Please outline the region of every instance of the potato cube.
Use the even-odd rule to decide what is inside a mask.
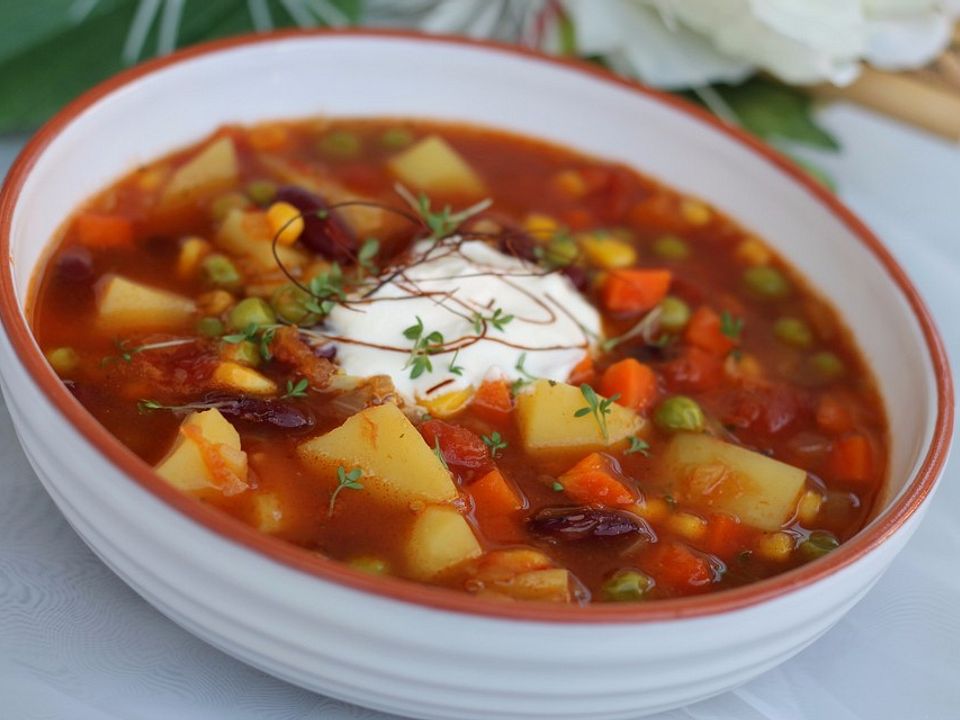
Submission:
[[[776,531],[793,516],[806,480],[805,471],[749,450],[706,435],[682,433],[675,436],[670,442],[661,459],[661,477],[672,484],[671,493],[679,502],[736,516],[745,524],[767,531]]]
[[[273,253],[272,235],[266,214],[260,211],[247,211],[235,208],[228,213],[221,226],[215,240],[219,247],[234,255],[246,257],[252,260],[263,270],[277,269],[277,263]],[[284,266],[290,268],[305,265],[309,257],[297,248],[278,244],[276,248],[277,254]]]
[[[478,197],[485,193],[485,185],[476,173],[458,153],[444,140],[439,136],[431,135],[391,159],[387,165],[399,181],[417,190],[432,194],[455,195]]]
[[[404,505],[414,501],[441,502],[453,500],[459,495],[450,475],[438,458],[403,412],[391,403],[366,408],[350,418],[339,428],[299,445],[298,454],[306,465],[325,475],[333,476],[338,465],[348,469],[362,468],[364,489],[369,495],[381,501]]]
[[[223,137],[212,142],[190,160],[176,170],[170,180],[163,194],[163,201],[183,202],[193,199],[196,195],[219,189],[235,181],[238,175],[238,161],[235,147],[232,138]]]
[[[219,362],[213,373],[212,378],[213,383],[219,387],[247,394],[267,396],[276,394],[278,390],[276,383],[252,368],[233,362]]]
[[[121,332],[127,330],[173,330],[182,327],[189,321],[196,311],[195,303],[189,298],[142,284],[117,275],[107,275],[101,281],[97,290],[97,325],[102,329],[113,332]]]
[[[559,454],[565,458],[577,454],[582,455],[621,443],[630,436],[642,433],[645,429],[645,422],[636,412],[615,403],[610,406],[610,412],[604,415],[607,433],[605,438],[600,424],[592,414],[577,417],[576,413],[588,404],[579,388],[568,384],[539,380],[533,384],[532,389],[516,398],[519,424],[524,445],[528,452],[541,456],[555,456]]]
[[[406,546],[407,574],[416,579],[427,580],[431,579],[445,570],[480,555],[482,550],[471,528],[463,516],[453,507],[437,505],[432,505],[423,510],[416,519]]]
[[[281,531],[284,526],[284,517],[282,501],[276,492],[261,492],[254,498],[253,519],[258,530],[265,533],[275,533]]]
[[[179,434],[171,450],[156,466],[157,473],[173,486],[185,492],[196,493],[213,487],[228,495],[246,490],[247,472],[247,457],[241,449],[240,435],[216,408],[204,411],[191,413],[182,423]]]

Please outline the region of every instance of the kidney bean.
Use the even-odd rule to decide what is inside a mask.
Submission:
[[[58,277],[65,281],[78,284],[90,282],[94,278],[93,258],[89,249],[82,246],[72,246],[60,253],[56,261],[55,271]]]
[[[593,538],[614,538],[628,536],[642,536],[655,541],[655,535],[644,520],[629,513],[603,508],[581,506],[572,507],[547,508],[540,511],[528,520],[528,527],[535,534],[561,540],[577,541]]]
[[[352,231],[335,212],[330,211],[330,205],[323,197],[297,186],[283,186],[277,190],[276,200],[291,204],[304,214],[304,229],[299,240],[306,248],[323,256],[328,259],[340,262],[350,262],[354,261],[357,246],[356,239]]]

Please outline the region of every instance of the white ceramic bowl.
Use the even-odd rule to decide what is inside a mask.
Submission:
[[[23,446],[43,484],[80,535],[111,568],[158,609],[211,644],[276,676],[350,702],[422,718],[626,718],[690,702],[729,689],[793,655],[833,625],[872,586],[918,525],[945,460],[952,419],[952,386],[941,343],[914,288],[872,234],[831,196],[757,143],[674,101],[589,68],[495,45],[409,35],[360,33],[250,37],[210,45],[144,65],[105,83],[65,109],[33,139],[11,171],[0,204],[0,312],[6,332],[0,341],[0,377]],[[367,576],[262,535],[170,489],[87,415],[48,368],[30,334],[24,309],[49,239],[73,207],[139,163],[194,141],[223,123],[317,115],[423,116],[483,124],[546,138],[592,154],[618,159],[685,191],[706,198],[767,239],[842,309],[881,384],[891,423],[890,481],[880,514],[859,535],[823,560],[748,587],[691,599],[639,605],[578,608],[488,604],[460,593]]]

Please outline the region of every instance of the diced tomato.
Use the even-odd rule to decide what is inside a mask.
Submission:
[[[723,413],[723,421],[738,428],[747,429],[771,435],[775,435],[793,424],[804,411],[804,398],[798,390],[785,385],[746,386],[736,390],[731,394],[732,401],[729,409]]]
[[[470,406],[474,413],[487,421],[497,425],[501,425],[508,421],[513,409],[513,398],[507,381],[502,380],[488,380],[483,382],[474,395]]]
[[[599,388],[600,394],[608,398],[618,394],[617,403],[640,412],[650,408],[656,399],[657,391],[657,380],[654,371],[648,366],[632,358],[627,358],[609,366],[603,374]]]
[[[474,501],[476,518],[480,528],[487,537],[498,542],[520,542],[524,536],[521,519],[518,512],[524,505],[520,497],[498,469],[494,468],[479,479],[469,485],[468,491]]]
[[[704,350],[724,357],[737,343],[723,332],[721,316],[710,307],[705,305],[699,307],[692,315],[684,332],[684,338],[688,343]]]
[[[627,506],[637,502],[634,493],[617,477],[609,459],[600,453],[592,453],[583,459],[558,478],[566,495],[577,502],[588,504],[596,504],[608,506]]]
[[[593,359],[588,353],[572,370],[568,380],[569,384],[579,386],[583,384],[593,384],[596,376]]]
[[[706,591],[714,581],[716,575],[709,559],[705,556],[678,542],[657,542],[650,554],[646,568],[654,578],[658,585],[673,591],[688,592]]]
[[[131,247],[134,241],[134,229],[132,221],[122,216],[96,213],[82,213],[73,220],[72,230],[80,243],[85,246],[102,248],[113,247]]]
[[[869,439],[862,434],[854,434],[840,438],[835,442],[827,462],[827,468],[828,476],[839,481],[860,484],[869,482],[872,477],[873,465],[873,454]]]
[[[723,383],[723,364],[720,358],[697,347],[688,346],[683,349],[678,357],[664,365],[661,369],[669,389],[676,392],[701,392],[717,388]]]
[[[838,399],[831,395],[823,395],[820,399],[817,409],[816,418],[818,426],[824,431],[838,435],[851,431],[853,427],[853,417],[848,408]]]
[[[666,295],[669,290],[672,279],[672,271],[661,269],[620,269],[608,272],[601,289],[601,296],[605,309],[615,313],[639,313],[648,311],[657,305]]]
[[[487,447],[479,436],[466,428],[440,420],[430,420],[420,426],[420,432],[429,446],[433,448],[438,447],[450,470],[468,479],[472,478],[493,468],[493,464]]]

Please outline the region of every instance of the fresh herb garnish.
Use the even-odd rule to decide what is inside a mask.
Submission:
[[[222,341],[229,344],[238,344],[242,342],[250,342],[256,345],[261,356],[265,361],[269,362],[274,357],[270,347],[279,325],[259,325],[256,323],[250,323],[242,332],[225,335],[221,337]]]
[[[446,204],[441,210],[433,210],[428,196],[422,192],[416,197],[405,187],[398,183],[394,186],[396,191],[417,213],[430,231],[430,235],[427,240],[439,241],[455,233],[462,223],[485,210],[492,204],[492,200],[487,198],[461,211],[454,212],[450,206]]]
[[[256,323],[250,323],[242,332],[225,335],[221,337],[222,341],[229,344],[237,344],[246,341],[255,342],[260,328],[260,326]]]
[[[512,314],[507,314],[500,308],[495,308],[493,312],[490,316],[485,316],[479,312],[474,312],[471,318],[471,321],[476,334],[481,335],[486,324],[492,325],[496,329],[502,332],[505,331],[505,326],[515,318]]]
[[[554,491],[556,492],[560,492],[564,491],[565,488],[564,488],[563,484],[558,481],[554,481],[551,486]]]
[[[612,412],[611,406],[620,396],[619,392],[606,399],[602,398],[596,393],[592,387],[585,383],[580,386],[580,390],[588,406],[579,409],[574,413],[574,417],[581,417],[592,414],[598,425],[605,441],[609,441],[606,416]]]
[[[429,356],[442,347],[445,338],[438,330],[425,334],[425,328],[420,317],[416,315],[417,323],[406,328],[403,332],[404,337],[414,342],[410,356],[403,369],[411,368],[410,378],[415,379],[419,377],[425,372],[433,372],[433,367]]]
[[[118,356],[110,356],[103,358],[100,365],[105,365],[116,359],[119,359],[127,363],[131,362],[134,355],[147,351],[180,346],[196,342],[200,338],[181,338],[145,344],[129,348],[126,345],[125,341],[119,341],[115,342],[118,352]]]
[[[324,316],[329,314],[338,301],[346,300],[346,293],[343,286],[343,273],[338,263],[334,263],[325,271],[320,273],[311,279],[308,287],[312,298],[303,304],[308,311]]]
[[[295,383],[291,380],[287,380],[286,387],[286,392],[282,395],[280,399],[285,399],[302,398],[307,397],[308,381],[306,378],[302,378]]]
[[[645,441],[640,439],[635,436],[631,436],[629,439],[629,446],[625,453],[625,454],[629,454],[639,453],[646,457],[650,456],[649,455],[650,444]]]
[[[743,318],[735,317],[726,310],[722,311],[720,319],[721,323],[721,333],[733,341],[739,341],[744,324]]]
[[[380,249],[380,241],[376,238],[370,237],[363,242],[357,253],[357,261],[358,265],[372,275],[376,275],[379,269],[374,260]]]
[[[488,436],[483,434],[481,438],[484,444],[490,449],[492,457],[495,458],[499,456],[505,448],[507,448],[509,443],[503,439],[499,432],[495,431]]]
[[[440,446],[439,438],[436,438],[433,450],[434,453],[446,471],[447,470],[449,473],[449,467],[447,462],[444,456]]]
[[[453,357],[450,362],[448,366],[448,371],[452,374],[459,376],[463,375],[464,367],[462,366],[456,365],[456,361],[459,354],[459,347],[455,352]]]
[[[527,371],[524,366],[526,361],[527,353],[524,352],[519,356],[514,368],[525,377],[514,380],[511,385],[511,390],[514,395],[525,386],[538,379],[538,378]]]
[[[337,470],[338,484],[331,494],[328,511],[328,517],[332,517],[334,510],[335,504],[339,494],[345,489],[358,490],[363,490],[364,486],[359,481],[363,474],[361,468],[355,468],[348,473],[343,466],[338,466]]]

